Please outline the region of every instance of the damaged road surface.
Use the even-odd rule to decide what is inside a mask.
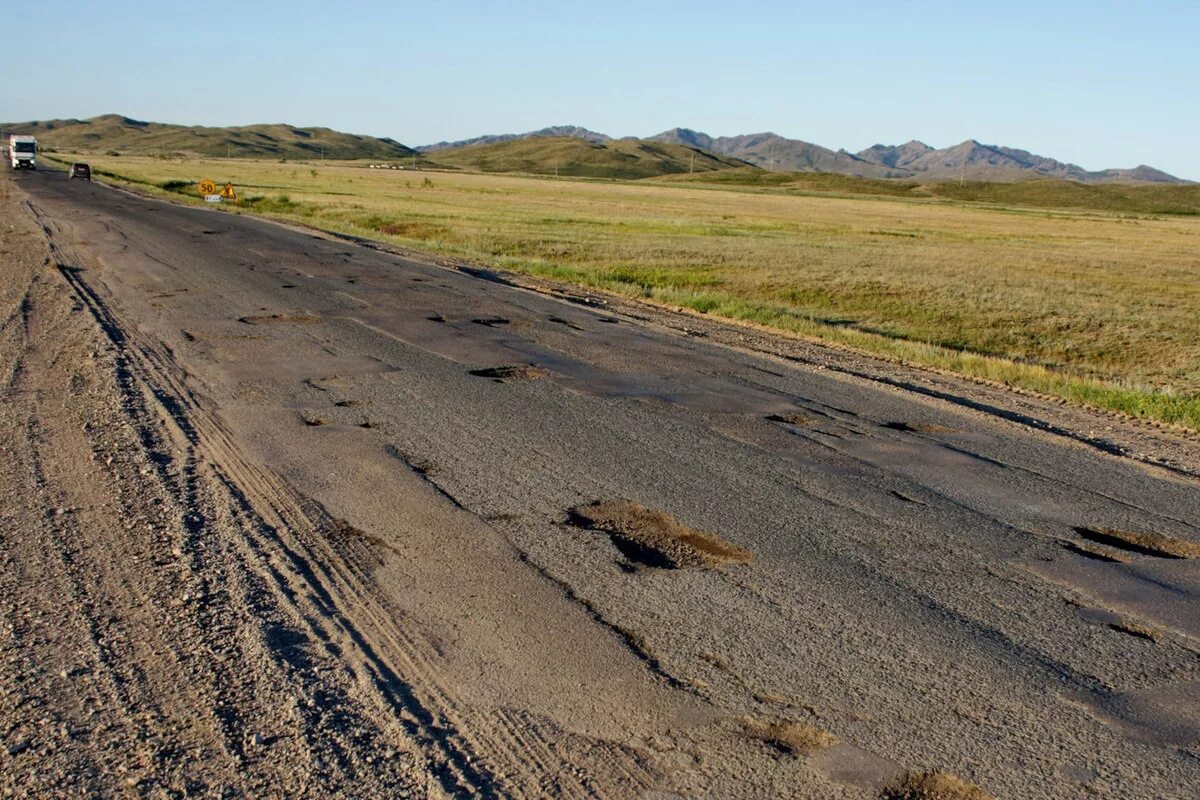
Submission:
[[[1037,429],[1063,429],[1049,403],[1044,421],[988,412],[967,383],[937,393],[906,391],[894,365],[824,370],[803,359],[724,343],[631,305],[571,301],[474,268],[458,270],[234,214],[168,204],[48,172],[3,178],[3,419],[0,660],[0,789],[10,796],[253,797],[1191,797],[1200,781],[1200,491],[1188,469],[1156,466]],[[1136,438],[1137,425],[1095,416]],[[1196,452],[1184,437],[1173,452]]]

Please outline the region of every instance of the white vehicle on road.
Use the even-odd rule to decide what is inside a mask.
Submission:
[[[14,134],[9,137],[9,157],[11,166],[14,170],[23,168],[36,169],[36,163],[35,159],[37,144],[36,138],[32,136]]]

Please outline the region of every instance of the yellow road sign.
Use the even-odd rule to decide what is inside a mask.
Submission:
[[[231,182],[227,182],[222,188],[219,195],[224,199],[231,200],[236,200],[236,193],[234,187]]]
[[[215,182],[207,178],[201,180],[198,185],[198,189],[200,194],[205,196],[209,195],[216,194],[217,190]]]

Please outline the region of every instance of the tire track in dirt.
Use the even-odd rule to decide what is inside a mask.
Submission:
[[[38,264],[19,304],[25,309],[23,331],[10,326],[2,338],[3,351],[29,365],[9,383],[1,486],[8,502],[2,544],[5,580],[4,645],[10,651],[0,706],[8,747],[0,752],[0,787],[7,795],[40,796],[52,785],[88,796],[165,791],[169,797],[235,791],[253,796],[282,791],[289,796],[397,796],[425,785],[420,757],[381,772],[367,765],[383,761],[388,739],[403,740],[364,722],[366,717],[328,657],[325,664],[289,664],[269,637],[288,612],[255,588],[260,576],[228,551],[239,520],[222,501],[201,458],[187,448],[198,438],[166,394],[148,390],[135,354],[120,337],[104,339],[90,324],[64,284]],[[296,723],[294,710],[315,697],[320,720]]]
[[[590,741],[575,754],[562,747],[564,734],[507,711],[467,719],[461,698],[438,678],[437,651],[417,633],[404,630],[403,619],[372,587],[370,576],[377,554],[331,534],[337,523],[320,505],[304,497],[242,455],[230,432],[189,388],[168,350],[123,321],[104,295],[103,287],[90,281],[84,257],[66,244],[52,222],[43,220],[60,273],[119,355],[116,361],[117,381],[125,406],[156,418],[156,423],[139,425],[144,449],[154,455],[155,472],[184,511],[185,528],[191,541],[219,519],[236,526],[235,546],[245,582],[257,585],[265,597],[249,598],[251,608],[282,609],[296,624],[305,641],[318,643],[357,674],[355,707],[381,732],[389,730],[412,741],[424,756],[424,765],[445,793],[478,796],[536,796],[548,791],[563,797],[602,796],[654,784],[654,772],[634,752]],[[181,452],[182,470],[163,453]],[[225,737],[236,751],[237,732]]]

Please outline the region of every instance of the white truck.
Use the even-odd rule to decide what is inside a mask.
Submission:
[[[12,134],[9,139],[9,158],[12,169],[36,169],[36,157],[37,142],[35,136],[21,135]]]

